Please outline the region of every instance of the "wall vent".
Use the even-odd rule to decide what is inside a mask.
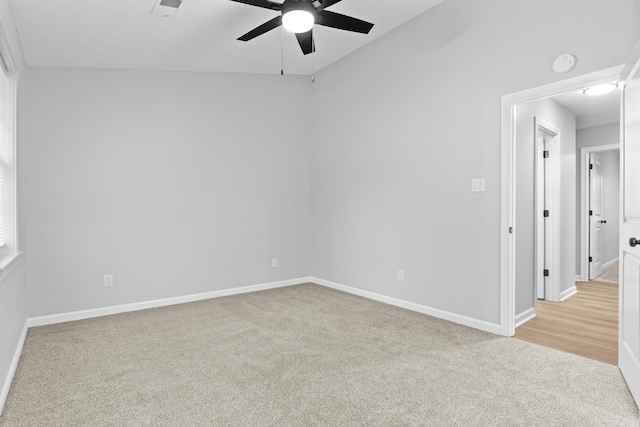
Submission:
[[[174,16],[182,2],[182,0],[156,0],[153,8],[151,12],[152,15],[162,17],[170,18]]]
[[[182,0],[161,0],[159,4],[161,6],[163,6],[173,8],[178,8],[182,2]]]

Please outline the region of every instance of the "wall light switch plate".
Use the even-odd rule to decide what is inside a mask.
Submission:
[[[472,187],[471,191],[474,192],[484,192],[485,190],[485,180],[484,178],[480,178],[478,179],[472,179]]]

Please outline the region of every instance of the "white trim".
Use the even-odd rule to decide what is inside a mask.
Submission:
[[[19,177],[18,168],[18,130],[19,126],[18,117],[18,75],[13,62],[6,63],[3,56],[7,52],[11,53],[11,48],[6,39],[2,39],[2,34],[6,35],[2,22],[0,22],[0,67],[7,80],[11,82],[13,95],[11,108],[13,113],[10,145],[11,149],[10,155],[11,161],[11,181],[7,187],[11,192],[11,197],[13,206],[11,210],[11,223],[4,223],[5,229],[5,247],[3,249],[9,253],[0,257],[2,260],[2,268],[11,267],[10,265],[20,254],[19,248],[18,229],[18,183]]]
[[[363,297],[380,302],[392,305],[431,316],[495,334],[501,334],[500,325],[457,314],[415,303],[375,293],[314,277],[308,279],[313,283]]]
[[[27,323],[29,327],[41,326],[85,319],[141,310],[197,301],[245,293],[296,285],[309,282],[309,277],[301,278],[255,285],[208,292],[148,301],[79,311],[28,318]]]
[[[48,325],[116,314],[191,302],[220,297],[309,283],[313,283],[364,297],[370,299],[429,315],[435,317],[496,334],[500,334],[500,326],[496,324],[430,307],[359,289],[314,277],[306,277],[295,279],[216,291],[122,305],[99,308],[44,316],[34,317],[27,319],[27,326],[32,327]]]
[[[582,281],[580,275],[575,275],[575,281]]]
[[[18,260],[22,252],[19,252],[14,254],[6,260],[4,264],[0,265],[0,284],[16,266],[18,264]]]
[[[516,328],[536,317],[536,312],[535,307],[532,307],[515,316],[515,326]]]
[[[15,374],[22,351],[27,334],[28,328],[27,323],[25,322],[19,341],[16,347],[12,361],[4,381],[2,388],[0,392],[0,414],[1,414],[8,395],[13,378]]]
[[[9,38],[4,24],[0,21],[0,68],[6,73],[11,74],[15,74],[18,70],[17,64],[13,50],[12,46],[9,42]]]
[[[604,269],[605,269],[619,262],[619,258],[616,258],[608,262],[603,264],[602,267]]]
[[[515,175],[515,122],[514,118],[516,101],[515,95],[510,96],[503,96],[501,102],[501,206],[500,229],[500,334],[506,336],[513,336],[515,332],[515,232],[516,228],[515,207],[514,203],[516,182]]]
[[[515,108],[519,104],[578,90],[590,85],[607,82],[615,79],[619,80],[624,65],[615,67],[561,81],[515,93],[502,96],[501,101],[501,187],[500,250],[500,334],[507,336],[513,336],[515,332],[515,240],[517,236],[517,220],[515,212]],[[513,227],[513,233],[509,233],[509,227]]]
[[[561,302],[567,299],[577,293],[577,287],[574,285],[568,289],[561,292],[560,295],[560,302]]]
[[[591,153],[620,150],[620,143],[586,147],[580,148],[581,175],[580,173],[580,192],[581,196],[580,211],[580,280],[585,282],[589,280],[589,250],[588,246],[589,238],[589,157]]]

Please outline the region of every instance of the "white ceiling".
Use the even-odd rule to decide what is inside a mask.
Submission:
[[[576,117],[576,129],[582,129],[616,123],[620,123],[620,90],[616,90],[607,94],[596,96],[591,96],[585,95],[582,90],[557,96],[550,98],[564,108],[573,113]]]
[[[35,67],[107,68],[259,73],[279,74],[283,61],[285,74],[312,74],[442,2],[444,0],[392,0],[388,1],[344,0],[326,9],[374,23],[374,27],[368,35],[359,34],[320,26],[314,28],[316,53],[304,57],[293,34],[282,32],[279,27],[248,42],[237,41],[238,37],[276,16],[278,12],[225,0],[184,0],[173,18],[151,16],[156,0],[10,0],[23,51],[27,65]]]
[[[278,12],[226,0],[183,0],[174,17],[168,18],[151,15],[157,0],[10,0],[20,40],[27,65],[34,67],[99,68],[231,72],[279,74],[283,64],[285,74],[312,74],[437,5],[445,0],[392,0],[388,2],[365,0],[343,0],[326,9],[375,23],[373,29],[366,35],[319,26],[313,27],[317,52],[304,57],[294,36],[277,28],[248,42],[237,41],[238,37],[276,16]],[[619,122],[619,91],[599,97],[588,97],[580,91],[551,98],[575,115],[578,129]]]

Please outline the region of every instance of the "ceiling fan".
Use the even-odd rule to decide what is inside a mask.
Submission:
[[[281,14],[241,36],[237,39],[246,42],[271,30],[281,25],[289,31],[294,32],[304,55],[315,52],[315,45],[313,37],[313,25],[315,24],[358,33],[368,34],[373,26],[371,23],[355,18],[326,10],[326,8],[337,3],[342,0],[285,0],[281,4],[267,0],[230,0],[236,2],[281,12]]]

